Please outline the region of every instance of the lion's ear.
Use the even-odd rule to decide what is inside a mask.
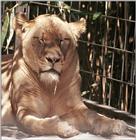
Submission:
[[[14,30],[18,30],[16,29],[22,30],[22,27],[24,23],[28,21],[28,20],[25,14],[21,12],[19,12],[19,14],[18,12],[13,20],[13,26]]]
[[[84,33],[86,30],[86,20],[83,18],[81,18],[80,21],[69,23],[71,29],[73,34],[75,35],[76,39],[78,39],[82,33]]]

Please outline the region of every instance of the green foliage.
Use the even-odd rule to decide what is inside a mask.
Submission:
[[[7,13],[4,15],[2,28],[1,39],[1,40],[2,47],[6,38],[7,32],[8,34],[9,22],[10,21],[9,18],[10,20],[9,12],[5,12]]]
[[[14,14],[15,9],[19,6],[23,6],[25,4],[29,2],[23,2],[17,3],[12,7],[11,8],[11,3],[9,2],[5,2],[3,3],[8,5],[7,6],[4,12],[4,14],[2,20],[2,24],[3,22],[2,27],[1,40],[1,44],[2,48],[4,46],[6,46],[5,49],[8,50],[8,48],[13,37],[14,32],[12,23],[14,16],[15,12]],[[9,8],[8,6],[9,4]]]
[[[93,18],[91,19],[96,20],[101,16],[101,14],[103,13],[99,12],[97,12],[93,14]]]

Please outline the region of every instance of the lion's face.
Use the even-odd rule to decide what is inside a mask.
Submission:
[[[30,66],[33,71],[37,72],[41,81],[46,81],[49,79],[52,81],[59,81],[59,78],[61,74],[65,68],[66,60],[68,60],[68,54],[74,52],[76,48],[76,43],[77,39],[81,33],[85,30],[85,21],[83,20],[76,23],[68,23],[63,21],[56,16],[54,15],[43,15],[39,16],[33,20],[29,21],[28,21],[20,16],[20,14],[16,19],[16,32],[21,40],[22,52],[24,61]],[[20,22],[17,25],[17,21],[22,21]],[[20,18],[21,17],[21,20],[18,20],[18,17]],[[21,29],[22,30],[17,30],[17,29]]]

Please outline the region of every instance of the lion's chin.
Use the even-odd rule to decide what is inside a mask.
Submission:
[[[58,82],[59,80],[59,76],[60,78],[59,74],[54,73],[50,72],[48,74],[51,80]]]
[[[55,83],[53,82],[58,83],[60,78],[60,74],[54,71],[49,71],[41,73],[40,74],[40,81],[44,82],[45,83],[52,84]]]

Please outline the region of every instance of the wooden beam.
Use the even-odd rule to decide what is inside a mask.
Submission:
[[[123,111],[117,109],[106,105],[98,104],[97,102],[88,100],[83,98],[84,103],[88,106],[89,109],[95,110],[95,111],[108,117],[118,119],[123,120],[130,125],[135,126],[136,117],[133,115],[127,112]]]

